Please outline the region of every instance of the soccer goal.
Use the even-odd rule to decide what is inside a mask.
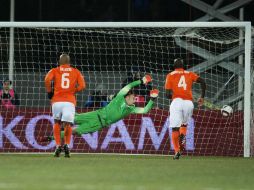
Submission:
[[[51,116],[50,103],[46,96],[44,85],[44,76],[52,68],[57,66],[58,57],[62,53],[70,54],[72,64],[83,72],[87,85],[86,90],[77,96],[77,112],[85,112],[98,109],[111,101],[109,97],[119,91],[125,83],[148,73],[153,77],[152,87],[156,87],[161,91],[154,107],[148,114],[140,115],[132,115],[106,128],[101,131],[72,138],[72,152],[83,153],[157,154],[169,155],[173,153],[168,117],[170,101],[165,97],[164,83],[166,75],[173,70],[173,59],[182,57],[186,69],[195,72],[205,79],[207,90],[204,106],[199,108],[196,104],[193,117],[188,123],[186,148],[185,155],[224,156],[240,156],[249,157],[253,155],[253,117],[253,57],[251,57],[251,22],[119,22],[97,22],[93,23],[57,22],[0,22],[0,58],[1,82],[9,78],[12,82],[10,89],[14,90],[10,96],[13,100],[8,103],[15,105],[10,108],[4,104],[3,94],[6,86],[1,87],[0,145],[0,152],[53,152],[55,141],[44,141],[45,137],[52,135],[52,126],[53,120]],[[137,90],[137,106],[144,106],[148,98],[146,90]],[[195,84],[193,91],[195,100],[199,97],[200,91],[199,86]],[[221,111],[224,105],[224,113]]]

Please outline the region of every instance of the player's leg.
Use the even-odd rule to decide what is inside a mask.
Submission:
[[[180,149],[184,150],[186,145],[186,140],[187,126],[188,122],[191,117],[193,113],[194,106],[192,101],[188,100],[184,100],[183,105],[183,119],[182,124],[180,128]]]
[[[182,104],[181,106],[182,100],[178,98],[177,98],[173,100],[170,106],[170,115],[169,119],[170,123],[169,127],[172,128],[172,140],[174,148],[175,154],[174,159],[179,159],[180,155],[180,149],[179,138],[180,134],[179,129],[182,123]]]
[[[55,141],[56,142],[56,146],[61,146],[61,140],[60,136],[61,128],[61,121],[59,120],[54,120],[53,132]]]
[[[70,155],[70,151],[69,146],[71,141],[72,129],[72,123],[68,122],[62,122],[64,127],[64,143],[63,150],[64,148],[65,157],[68,157],[69,159]]]
[[[72,125],[74,121],[75,109],[75,108],[74,104],[67,102],[65,102],[64,105],[62,113],[62,117],[61,119],[64,129],[64,145],[65,157],[70,157],[70,153],[69,146],[71,140],[72,130]]]
[[[62,150],[61,143],[61,139],[60,134],[61,136],[60,132],[61,134],[61,121],[57,120],[54,120],[53,132],[55,141],[56,143],[56,148],[54,154],[55,157],[59,157]]]
[[[182,153],[185,149],[186,143],[186,138],[187,128],[187,124],[182,124],[179,131],[180,133],[179,140],[180,150]]]
[[[103,128],[99,119],[98,114],[100,114],[96,111],[92,111],[94,112],[88,112],[80,114],[75,114],[75,117],[74,122],[76,126],[74,127],[72,127],[72,134],[81,136],[79,135],[90,133],[101,130]],[[54,136],[48,136],[46,140],[50,141],[55,139]],[[64,139],[65,135],[64,131],[61,131],[61,139]],[[103,124],[105,124],[105,122],[102,117],[101,119]]]
[[[55,157],[59,157],[62,149],[61,144],[61,121],[62,109],[62,105],[59,103],[57,102],[52,105],[52,111],[54,120],[53,133],[56,144],[56,148],[54,154]]]

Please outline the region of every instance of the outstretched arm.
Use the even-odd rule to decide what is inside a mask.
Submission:
[[[132,88],[141,84],[141,80],[136,80],[138,81],[135,81],[127,85],[123,88],[121,89],[117,95],[118,97],[118,95],[125,96]]]
[[[170,99],[172,99],[172,94],[173,94],[171,89],[166,89],[166,97]]]
[[[156,89],[154,89],[150,91],[150,98],[151,98],[148,103],[144,108],[139,107],[135,108],[134,113],[138,114],[142,114],[147,113],[153,108],[155,98],[157,98],[159,93],[160,92]]]
[[[154,102],[151,98],[148,103],[144,108],[140,107],[135,108],[134,113],[139,114],[144,114],[149,112],[152,108],[154,104]]]
[[[131,83],[127,85],[123,88],[122,88],[118,94],[117,93],[117,97],[118,95],[125,96],[132,88],[141,84],[142,83],[146,85],[148,83],[152,81],[152,79],[150,75],[147,75],[143,77],[142,80],[138,80]]]

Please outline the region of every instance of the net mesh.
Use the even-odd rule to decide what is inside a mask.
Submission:
[[[180,57],[184,60],[185,68],[198,74],[206,80],[207,88],[205,105],[199,109],[195,103],[194,114],[188,125],[186,155],[218,155],[243,156],[243,92],[244,64],[239,64],[239,58],[244,52],[244,38],[239,36],[240,28],[231,28],[76,28],[72,29],[58,28],[15,28],[14,39],[14,58],[15,62],[12,88],[18,96],[14,110],[1,106],[0,139],[0,152],[51,152],[55,147],[54,141],[44,142],[42,137],[52,135],[52,120],[49,101],[46,96],[44,85],[45,74],[52,68],[56,67],[59,55],[64,52],[70,54],[72,65],[77,68],[84,74],[87,85],[86,90],[77,95],[77,112],[85,112],[99,109],[109,102],[109,96],[118,92],[126,82],[133,80],[133,76],[143,75],[149,72],[153,78],[152,87],[156,87],[161,91],[153,110],[149,114],[139,115],[132,115],[120,121],[101,131],[79,137],[75,136],[72,140],[72,152],[99,152],[157,154],[172,154],[171,132],[168,127],[168,119],[170,102],[165,96],[164,84],[166,75],[173,70],[173,59]],[[8,78],[9,34],[9,28],[0,28],[1,71],[2,79]],[[223,117],[219,109],[224,105],[230,105],[235,110],[230,117]],[[144,106],[149,92],[146,88],[137,96],[138,106]],[[200,92],[199,85],[195,84],[193,88],[194,100],[198,99]]]

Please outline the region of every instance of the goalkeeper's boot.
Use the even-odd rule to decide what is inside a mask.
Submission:
[[[65,144],[64,147],[65,157],[70,158],[70,150],[67,144]]]
[[[183,152],[185,150],[186,142],[186,136],[182,134],[179,136],[179,137],[180,152]]]
[[[181,154],[180,152],[176,152],[173,158],[173,160],[178,160],[180,158]]]
[[[60,155],[62,151],[62,147],[61,146],[57,146],[54,153],[54,157],[60,157]]]

